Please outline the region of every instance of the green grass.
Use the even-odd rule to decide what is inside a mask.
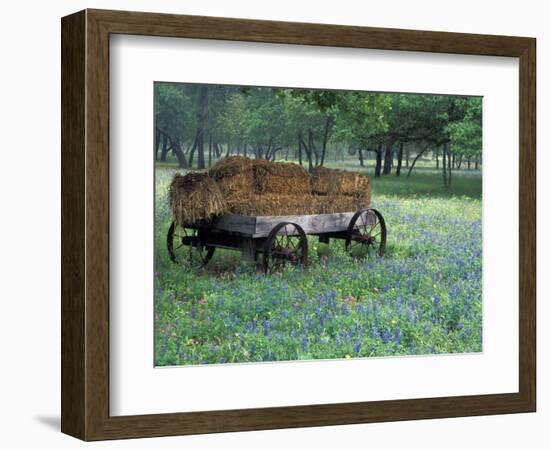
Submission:
[[[316,238],[309,237],[310,263],[306,271],[290,267],[281,273],[265,276],[242,262],[238,252],[218,249],[207,269],[196,271],[169,261],[165,245],[165,235],[171,219],[166,196],[173,169],[159,168],[156,173],[155,258],[155,361],[157,365],[249,362],[467,352],[477,352],[482,350],[481,247],[481,176],[456,172],[451,190],[442,189],[441,174],[420,170],[409,178],[390,175],[373,180],[373,206],[381,211],[389,225],[386,257],[372,260],[353,260],[345,253],[342,241],[331,241],[330,245],[320,244]]]

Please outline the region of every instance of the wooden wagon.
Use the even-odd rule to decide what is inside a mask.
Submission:
[[[375,209],[367,208],[354,212],[290,216],[248,216],[232,214],[225,214],[207,222],[181,225],[172,222],[167,233],[167,248],[172,261],[178,263],[185,261],[192,267],[202,267],[209,262],[217,248],[240,250],[244,260],[260,265],[266,273],[274,271],[288,263],[305,267],[308,261],[308,244],[307,235],[317,236],[320,242],[329,244],[331,238],[344,241],[345,249],[353,256],[382,256],[385,250],[386,240],[386,226],[383,216]]]

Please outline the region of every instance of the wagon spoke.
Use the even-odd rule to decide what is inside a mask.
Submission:
[[[174,263],[185,263],[192,268],[196,268],[204,266],[211,258],[215,250],[215,247],[206,247],[203,241],[198,229],[192,228],[185,228],[177,225],[173,222],[168,230],[167,239],[167,247],[170,258]],[[183,248],[187,245],[187,249]]]
[[[268,273],[276,271],[287,265],[287,263],[294,265],[304,265],[307,261],[307,239],[302,229],[296,224],[283,222],[275,226],[271,231],[265,243],[264,258],[264,270]]]

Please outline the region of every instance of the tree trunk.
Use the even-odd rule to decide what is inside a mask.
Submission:
[[[333,119],[331,115],[328,115],[326,119],[322,147],[321,160],[320,165],[323,166],[324,164],[326,152],[327,145],[329,138],[330,132],[332,127]]]
[[[162,133],[162,147],[160,160],[164,162],[166,160],[169,149],[168,142],[168,136],[164,133]]]
[[[393,142],[391,139],[386,146],[384,161],[384,165],[383,172],[384,175],[387,175],[391,173],[392,161],[393,154],[392,151],[393,146]]]
[[[313,169],[312,152],[311,148],[308,148],[308,146],[300,136],[301,141],[301,145],[305,152],[308,160],[308,171],[311,173]]]
[[[413,160],[412,163],[409,168],[407,175],[409,178],[414,168],[416,163],[420,157],[424,154],[428,147],[429,146],[425,146],[421,151],[417,153],[417,154]]]
[[[410,150],[410,146],[407,146],[406,151],[405,149],[406,162],[405,167],[408,168],[409,166]]]
[[[302,146],[300,138],[299,137],[298,148],[298,160],[300,165],[302,165]]]
[[[310,173],[312,170],[312,166],[311,168],[312,163],[311,161],[314,156],[314,166],[318,166],[319,164],[319,155],[318,153],[315,145],[313,131],[309,130],[308,138],[308,142],[310,158]]]
[[[171,138],[171,144],[172,150],[178,161],[179,168],[188,168],[188,163],[182,150],[181,149],[180,144],[178,139],[172,140]]]
[[[447,178],[447,164],[446,160],[447,156],[447,144],[445,143],[443,147],[442,154],[442,168],[443,182],[445,189],[448,185]]]
[[[204,142],[204,132],[201,128],[200,132],[198,144],[197,148],[198,152],[197,167],[199,169],[204,169],[205,167],[205,163]]]
[[[471,159],[469,156],[467,159],[467,169],[470,170],[471,168]]]
[[[380,177],[381,173],[382,157],[382,145],[380,144],[377,149],[376,152],[376,160],[375,173],[375,177]]]
[[[195,151],[197,147],[198,143],[198,133],[195,137],[193,144],[193,145],[191,148],[189,156],[189,168],[191,168],[193,167],[193,163]]]
[[[207,127],[208,115],[208,95],[209,91],[207,86],[203,86],[199,88],[198,99],[198,128],[197,135],[198,139],[197,144],[198,155],[198,159],[197,163],[198,169],[205,169],[204,141],[204,137],[205,131]]]
[[[155,139],[154,144],[155,156],[155,160],[158,160],[158,155],[160,147],[160,143],[161,133],[159,129],[157,128],[155,128]]]
[[[457,164],[456,167],[457,169],[461,169],[462,161],[463,163],[463,156],[464,155],[460,154],[457,160]]]
[[[220,144],[216,143],[215,148],[215,155],[218,160],[221,156],[223,151],[222,146],[222,144]]]
[[[436,153],[435,151],[436,166],[436,170],[439,169],[439,151],[437,151]]]
[[[396,176],[400,176],[401,166],[402,168],[403,149],[404,145],[402,141],[399,146],[398,155],[397,154],[397,159]]]
[[[244,143],[243,150],[243,156],[246,157],[247,157],[247,145],[248,144]]]
[[[475,159],[474,168],[475,170],[479,170],[478,169],[479,162],[477,158]]]
[[[364,167],[364,163],[363,150],[360,148],[358,151],[358,154],[361,168],[362,167]]]
[[[212,165],[212,152],[213,148],[212,139],[212,135],[210,135],[209,138],[209,143],[208,160],[208,167],[210,168]]]
[[[452,177],[452,173],[454,162],[454,153],[450,150],[450,146],[448,143],[448,153],[449,151],[448,160],[448,187],[452,186],[451,185]]]

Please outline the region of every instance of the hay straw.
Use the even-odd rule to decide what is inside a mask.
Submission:
[[[296,215],[326,214],[348,212],[354,212],[360,209],[368,206],[362,198],[350,196],[325,196],[305,195],[265,194],[261,195],[253,194],[244,199],[227,199],[228,209],[231,213],[250,216],[273,216]]]
[[[235,197],[235,196],[244,197],[254,192],[256,184],[255,183],[253,167],[253,160],[245,157],[237,156],[233,156],[221,160],[214,164],[209,171],[209,175],[216,181],[220,190],[224,196],[228,196]]]
[[[256,191],[257,194],[275,194],[306,195],[311,194],[311,186],[308,172],[300,165],[292,163],[277,162],[273,162],[265,160],[255,160],[253,163],[255,177]]]
[[[215,216],[223,214],[227,212],[227,205],[225,199],[216,182],[205,173],[190,173],[184,176],[176,174],[170,186],[169,193],[170,206],[175,220],[178,225],[191,224],[201,221],[208,220]]]
[[[323,195],[338,195],[363,196],[367,195],[370,202],[370,184],[367,177],[357,172],[350,172],[342,170],[325,168],[326,167],[315,167],[311,175],[311,180],[312,190],[314,194]]]

